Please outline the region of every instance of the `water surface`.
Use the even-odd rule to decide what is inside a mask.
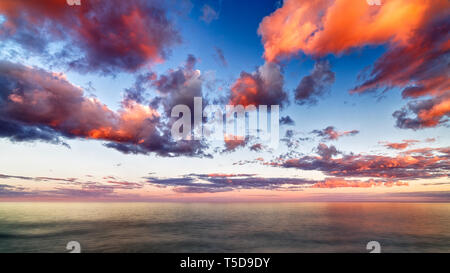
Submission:
[[[369,252],[365,249],[367,242],[374,240],[380,242],[383,252],[450,252],[450,204],[400,203],[233,203],[227,204],[205,203],[6,203],[0,203],[0,252],[66,252],[65,247],[68,241],[79,241],[83,252]]]

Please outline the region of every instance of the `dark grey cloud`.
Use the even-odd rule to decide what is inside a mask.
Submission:
[[[296,103],[302,105],[307,104],[312,105],[317,103],[319,98],[324,95],[324,94],[335,81],[335,73],[331,69],[330,63],[326,60],[320,60],[315,63],[313,70],[312,70],[310,75],[304,77],[294,91]]]
[[[343,131],[337,131],[335,127],[333,126],[329,126],[324,129],[320,130],[314,130],[310,133],[319,136],[317,137],[322,137],[322,140],[326,141],[327,140],[336,140],[343,136],[353,136],[359,133],[359,131],[357,130]]]
[[[213,174],[192,174],[177,178],[165,178],[147,177],[148,183],[159,186],[174,187],[174,191],[189,193],[205,193],[229,191],[244,189],[286,190],[298,190],[308,186],[314,183],[314,181],[300,178],[266,178],[258,177],[252,174],[227,175]]]
[[[146,95],[145,93],[147,89],[151,87],[151,82],[156,76],[156,74],[152,72],[148,72],[150,73],[141,74],[137,75],[134,83],[132,87],[128,88],[125,89],[123,103],[127,103],[134,102],[141,103],[139,104],[147,103]]]

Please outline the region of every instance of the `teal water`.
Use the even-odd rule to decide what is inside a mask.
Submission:
[[[77,241],[81,244],[82,252],[368,252],[365,245],[370,241],[378,241],[381,245],[381,252],[450,252],[450,204],[398,203],[235,203],[227,204],[205,203],[0,203],[0,252],[66,252],[66,244],[70,241]]]

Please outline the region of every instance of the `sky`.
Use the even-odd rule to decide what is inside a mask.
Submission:
[[[0,201],[167,201],[194,202],[353,201],[450,202],[450,140],[449,136],[450,98],[449,62],[450,58],[450,2],[446,0],[383,0],[380,5],[369,5],[366,0],[291,0],[279,1],[191,0],[149,1],[139,0],[117,1],[81,0],[79,5],[70,5],[64,0],[2,0],[0,4]],[[204,105],[279,105],[279,143],[275,148],[253,135],[239,141],[228,135],[222,140],[175,140],[170,131],[177,118],[170,117],[175,105],[187,105],[193,113],[193,97],[201,97]]]

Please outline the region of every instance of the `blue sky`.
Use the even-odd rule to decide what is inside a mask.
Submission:
[[[351,95],[350,90],[360,83],[358,75],[371,69],[374,64],[398,47],[388,39],[381,43],[365,42],[363,46],[350,47],[338,54],[330,52],[321,56],[314,56],[301,50],[291,51],[289,57],[282,58],[275,64],[284,81],[281,92],[287,92],[288,101],[279,116],[290,116],[296,125],[281,125],[280,136],[284,136],[287,130],[293,130],[299,144],[293,148],[282,143],[277,150],[265,149],[254,151],[245,143],[228,151],[221,141],[208,147],[209,151],[215,150],[212,157],[194,157],[184,154],[168,157],[153,151],[143,154],[125,154],[101,144],[117,141],[106,138],[92,139],[88,136],[79,137],[48,124],[41,124],[63,139],[70,147],[37,141],[19,142],[5,132],[0,142],[0,175],[0,184],[16,188],[4,193],[5,197],[48,199],[61,197],[50,193],[62,187],[78,188],[90,192],[94,184],[99,193],[98,198],[163,199],[178,200],[210,198],[228,199],[239,198],[247,199],[256,193],[269,196],[278,196],[280,200],[314,199],[314,194],[328,193],[333,198],[338,198],[340,193],[367,191],[383,194],[392,191],[448,191],[448,168],[448,157],[444,150],[450,143],[447,119],[449,113],[445,111],[436,126],[412,129],[398,128],[393,113],[408,106],[408,102],[448,96],[448,91],[432,91],[419,98],[402,98],[403,85],[391,83],[390,90],[384,93],[380,89]],[[144,108],[155,97],[161,96],[159,79],[164,75],[170,77],[178,70],[191,77],[186,61],[189,55],[195,56],[195,69],[201,72],[202,91],[205,98],[219,98],[226,102],[244,70],[256,80],[261,76],[256,71],[270,61],[263,58],[266,50],[263,40],[276,34],[263,32],[264,36],[258,34],[258,28],[265,17],[272,20],[280,10],[289,8],[287,4],[279,1],[185,1],[161,7],[168,21],[179,34],[180,42],[162,46],[167,53],[162,62],[149,61],[135,69],[119,69],[117,73],[102,75],[95,71],[83,72],[66,65],[63,58],[57,65],[48,61],[48,56],[41,53],[28,52],[23,41],[17,38],[20,32],[0,32],[3,38],[1,49],[4,61],[27,66],[30,70],[39,68],[64,74],[67,82],[82,89],[85,97],[94,97],[114,112],[122,112],[126,88],[132,87],[138,74],[154,73],[153,82],[146,83]],[[311,166],[306,168],[287,166],[289,160],[312,160],[308,156],[334,161],[351,160],[351,164],[362,164],[376,156],[380,160],[398,160],[405,171],[414,172],[414,166],[408,165],[409,155],[418,161],[420,171],[433,173],[436,186],[424,188],[424,175],[410,176],[395,175],[384,177],[373,174],[356,174],[352,177],[332,176],[335,172]],[[195,177],[193,186],[167,180],[167,185],[157,179],[190,177],[194,174],[222,174],[232,180],[233,174],[250,174],[255,178],[298,178],[294,185],[302,185],[291,192],[285,189],[289,183],[274,186],[272,182],[255,186],[246,186],[246,177],[238,177],[239,186],[223,188],[218,180]],[[322,94],[317,95],[317,104],[299,102],[295,98],[295,91],[301,80],[314,73],[316,63],[325,62],[334,76],[332,84],[326,84]],[[353,184],[366,183],[372,179],[382,183],[410,182],[408,187],[357,189],[352,186],[318,190],[315,186],[325,185],[327,179],[348,179]],[[14,17],[7,6],[0,6],[1,25],[5,31],[7,22],[24,22],[22,31],[37,31],[27,24],[27,16],[33,17],[37,11],[22,4],[23,17]],[[76,38],[54,38],[51,27],[46,25],[40,30],[48,35],[48,46],[59,46],[71,49],[70,44],[78,46]],[[411,148],[430,148],[441,160],[432,164],[441,164],[431,169],[421,165],[422,160],[430,160],[431,154],[406,153]],[[334,139],[311,132],[329,127],[340,136]],[[50,179],[44,183],[36,177],[73,178],[81,183],[61,184],[60,180]],[[60,22],[63,27],[71,11],[62,6],[67,17],[54,17],[49,12],[48,22]],[[415,141],[405,149],[392,149],[388,143],[404,143],[406,139]],[[134,188],[112,188],[118,180],[141,185]],[[23,115],[14,120],[25,126],[34,126]],[[100,54],[82,43],[78,50]],[[203,192],[197,190],[207,188],[194,183],[209,183],[216,185]],[[4,85],[0,91],[10,98],[13,91]],[[319,148],[323,143],[332,157],[323,156]],[[205,6],[214,12],[207,21],[204,13]],[[137,0],[129,2],[130,7],[146,5]],[[219,50],[223,53],[225,64],[218,55]],[[15,49],[18,53],[12,57],[10,49]],[[288,152],[295,152],[296,157],[288,156]],[[410,84],[416,84],[412,73]],[[427,26],[425,18],[420,24]],[[12,75],[6,76],[0,79],[10,79]],[[83,18],[81,13],[73,18]],[[124,15],[128,11],[124,3]],[[378,172],[384,173],[383,165]],[[111,181],[104,177],[115,177]],[[151,16],[144,13],[140,17]],[[332,12],[326,9],[319,12]],[[352,134],[344,132],[358,131]],[[39,74],[45,72],[29,72]]]

